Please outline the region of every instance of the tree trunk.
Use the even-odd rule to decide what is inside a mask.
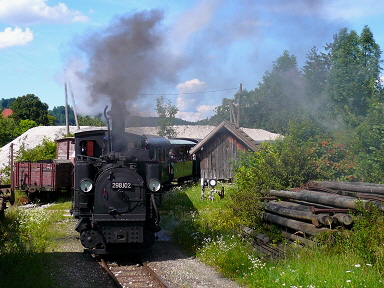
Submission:
[[[316,246],[316,242],[313,241],[303,237],[299,236],[295,234],[284,231],[282,231],[282,233],[286,239],[288,239],[294,241],[298,241],[302,244],[306,246],[312,247]]]
[[[365,183],[357,182],[359,183],[347,182],[335,182],[317,181],[311,182],[317,186],[332,189],[344,190],[357,192],[368,193],[374,193],[382,195],[384,195],[384,185],[379,184]]]
[[[312,236],[324,231],[330,231],[330,229],[324,228],[320,228],[322,229],[317,228],[312,224],[301,222],[296,220],[290,219],[276,215],[269,213],[264,213],[264,219],[270,222],[289,228],[299,231],[301,231],[308,235]]]
[[[317,192],[305,190],[295,191],[271,190],[270,195],[279,197],[283,198],[287,198],[300,200],[317,203],[328,205],[341,208],[354,209],[358,208],[358,200],[353,197],[336,195],[322,192]],[[362,204],[364,208],[369,209],[370,202],[363,200],[359,200]],[[379,210],[384,211],[384,206],[379,203],[371,203],[376,205]]]
[[[299,210],[295,209],[291,209],[287,207],[282,206],[279,202],[270,202],[265,204],[265,210],[266,210],[273,213],[295,219],[311,221],[313,225],[318,226],[320,226],[320,224],[325,225],[330,225],[332,222],[332,218],[328,216],[330,215],[324,214],[322,214],[316,215],[309,211],[309,207],[308,206],[308,211]]]

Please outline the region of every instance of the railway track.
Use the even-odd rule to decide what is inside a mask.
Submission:
[[[112,279],[117,287],[123,288],[128,287],[163,287],[161,288],[169,287],[147,264],[137,259],[127,260],[108,261],[103,258],[96,259],[103,268],[109,275]]]

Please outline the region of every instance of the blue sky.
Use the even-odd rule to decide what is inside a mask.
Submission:
[[[109,94],[115,93],[124,99],[131,114],[155,116],[155,99],[161,95],[179,108],[178,118],[194,121],[212,116],[214,108],[219,105],[224,97],[231,98],[242,82],[244,89],[251,90],[257,86],[266,70],[271,69],[273,62],[286,50],[298,57],[299,67],[303,64],[307,52],[314,46],[320,49],[343,27],[361,32],[365,24],[371,29],[378,44],[384,50],[384,1],[322,0],[268,0],[195,0],[174,1],[148,0],[66,0],[62,1],[44,0],[0,0],[0,98],[11,98],[33,93],[51,108],[65,104],[64,82],[66,78],[74,96],[78,112],[84,114],[99,114],[110,101]],[[152,23],[139,42],[135,37],[127,37],[121,41],[121,35],[128,34],[141,25]],[[144,39],[154,42],[149,46],[139,47],[139,51],[131,49]],[[120,58],[114,57],[116,51]],[[71,96],[68,103],[72,105]]]

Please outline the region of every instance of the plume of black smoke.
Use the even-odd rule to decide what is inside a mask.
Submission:
[[[112,119],[112,135],[122,135],[125,128],[125,120],[127,116],[127,110],[126,105],[132,105],[133,101],[137,99],[142,91],[155,84],[157,80],[172,80],[173,74],[172,64],[173,60],[166,52],[165,32],[160,25],[164,14],[158,10],[152,10],[114,18],[111,24],[104,30],[91,35],[78,46],[84,52],[88,60],[88,69],[83,72],[78,72],[78,76],[86,83],[92,102],[108,102],[112,104],[110,115]]]
[[[112,111],[113,123],[116,129],[116,122],[124,124],[126,104],[130,104],[139,97],[141,91],[153,85],[158,80],[172,80],[172,60],[165,50],[166,43],[163,30],[160,25],[164,14],[158,10],[152,10],[114,18],[111,24],[104,30],[91,35],[78,46],[88,58],[88,67],[86,71],[78,72],[78,76],[87,83],[88,89],[93,102],[105,102],[105,98],[109,96]],[[118,116],[119,120],[115,121]]]

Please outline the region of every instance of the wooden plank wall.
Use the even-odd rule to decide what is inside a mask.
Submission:
[[[235,161],[240,151],[245,151],[247,150],[243,143],[242,143],[230,133],[226,130],[219,132],[206,144],[201,152],[200,156],[201,164],[201,177],[205,178],[226,179],[232,179],[233,177],[232,165],[231,165],[230,161]]]
[[[73,154],[75,148],[74,143],[74,138],[67,138],[63,139],[57,140],[56,157],[56,159],[62,159],[60,160],[66,159],[70,159],[72,154]]]

